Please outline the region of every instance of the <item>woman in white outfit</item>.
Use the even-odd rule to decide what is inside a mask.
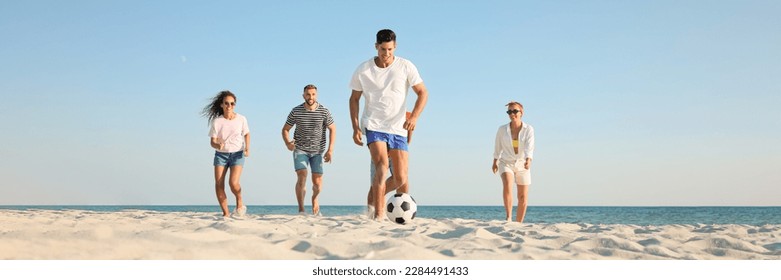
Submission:
[[[506,105],[509,109],[505,112],[509,115],[510,122],[499,127],[496,135],[492,169],[493,173],[499,172],[503,186],[503,197],[507,222],[512,220],[512,187],[513,181],[517,186],[518,205],[516,215],[516,222],[523,222],[525,216],[527,205],[528,188],[531,183],[531,175],[530,171],[534,148],[534,131],[532,126],[526,123],[521,120],[524,112],[523,105],[518,102],[512,101]]]

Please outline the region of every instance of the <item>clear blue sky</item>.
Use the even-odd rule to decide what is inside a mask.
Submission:
[[[373,47],[375,31],[388,27],[398,33],[397,55],[415,62],[431,95],[411,145],[411,192],[421,205],[501,205],[501,180],[490,171],[495,130],[507,120],[504,104],[513,99],[525,103],[525,121],[535,127],[537,141],[529,205],[781,205],[781,18],[780,1],[357,1],[227,1],[2,1],[0,15],[0,204],[215,204],[207,121],[198,114],[209,98],[226,88],[238,94],[237,111],[249,119],[253,148],[242,179],[247,204],[295,204],[292,159],[281,140],[281,128],[290,109],[300,103],[303,85],[317,84],[321,103],[330,109],[338,125],[334,162],[326,167],[322,205],[364,205],[368,185],[368,150],[352,143],[348,104],[350,76],[358,64],[377,54]]]

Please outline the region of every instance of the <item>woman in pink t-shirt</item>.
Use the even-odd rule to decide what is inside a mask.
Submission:
[[[226,90],[219,92],[203,110],[202,114],[207,118],[210,124],[210,146],[215,149],[214,165],[215,187],[217,198],[223,213],[223,217],[229,217],[228,201],[225,191],[225,179],[230,169],[229,185],[236,198],[235,216],[242,216],[246,214],[247,208],[242,199],[242,190],[239,181],[243,168],[244,158],[249,157],[250,137],[247,119],[234,111],[237,98],[232,92]]]

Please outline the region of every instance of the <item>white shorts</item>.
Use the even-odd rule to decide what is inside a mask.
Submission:
[[[525,161],[520,161],[513,163],[506,163],[502,161],[498,161],[498,170],[500,175],[506,172],[510,172],[510,173],[514,174],[515,180],[516,185],[527,185],[527,186],[531,184],[531,175],[530,170],[524,168]]]

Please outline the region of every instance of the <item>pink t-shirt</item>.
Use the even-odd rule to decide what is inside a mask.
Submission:
[[[229,120],[222,116],[218,117],[213,120],[210,130],[209,136],[218,138],[225,144],[222,150],[218,150],[219,152],[230,153],[241,151],[244,149],[244,136],[250,132],[249,129],[247,119],[242,115],[236,113],[235,119]]]

